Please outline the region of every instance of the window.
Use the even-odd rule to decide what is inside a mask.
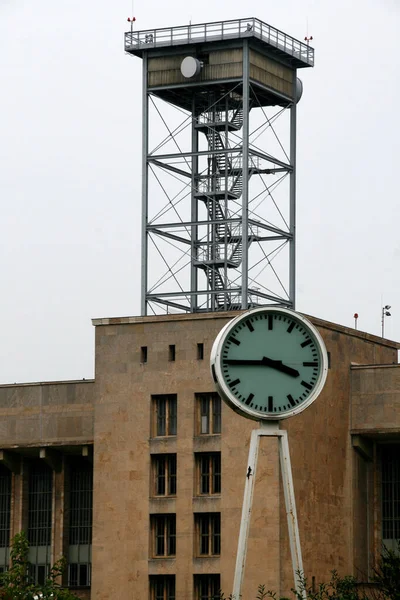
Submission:
[[[70,462],[69,519],[68,586],[90,586],[91,580],[92,515],[93,495],[93,469],[91,464],[83,459],[76,459]]]
[[[169,361],[175,361],[175,345],[169,345]]]
[[[154,486],[152,491],[152,495],[159,496],[176,496],[177,474],[177,463],[176,454],[158,454],[156,455],[152,455],[153,477]]]
[[[153,406],[155,415],[154,430],[155,436],[167,436],[176,435],[177,431],[177,399],[176,395],[159,395],[157,396],[153,396]]]
[[[382,469],[382,534],[383,542],[388,548],[393,550],[397,549],[397,542],[400,538],[400,445],[386,445],[381,447]]]
[[[160,514],[151,516],[151,528],[153,539],[153,551],[152,553],[154,557],[171,557],[176,555],[176,514]]]
[[[34,564],[30,563],[28,567],[28,571],[30,580],[34,583],[41,585],[45,584],[46,579],[49,577],[50,571],[50,564]]]
[[[198,343],[197,346],[197,359],[199,360],[203,360],[204,358],[204,344],[202,343]]]
[[[146,363],[147,361],[147,346],[142,346],[141,349],[141,361],[142,363]]]
[[[11,473],[7,468],[0,464],[0,573],[7,569],[9,559],[10,525],[11,501]]]
[[[156,576],[150,576],[150,600],[175,600],[175,575],[158,575]]]
[[[214,574],[212,575],[194,575],[194,584],[195,596],[196,600],[217,600],[221,597],[220,592],[220,574]]]
[[[74,563],[70,563],[68,567],[68,586],[73,587],[86,587],[90,585],[91,575],[91,564]]]
[[[198,425],[197,430],[199,434],[221,434],[221,400],[217,393],[209,393],[207,394],[197,394],[196,398],[198,409]]]
[[[196,533],[198,541],[198,548],[197,552],[198,556],[215,556],[220,555],[221,541],[221,524],[220,513],[199,513],[195,515],[195,519]]]
[[[201,495],[206,495],[221,494],[221,455],[218,451],[214,453],[198,453],[195,458],[196,462],[197,484],[197,493]]]
[[[52,504],[53,472],[46,464],[38,461],[31,463],[29,471],[28,490],[28,538],[30,546],[29,551],[28,558],[31,565],[30,573],[34,583],[43,584],[49,572],[51,543]]]

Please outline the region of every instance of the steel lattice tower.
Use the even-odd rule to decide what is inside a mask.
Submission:
[[[175,311],[197,312],[241,309],[272,304],[295,308],[296,124],[296,105],[301,96],[302,86],[297,76],[297,68],[313,66],[315,53],[311,47],[254,18],[125,33],[125,51],[143,59],[142,210],[142,314]]]

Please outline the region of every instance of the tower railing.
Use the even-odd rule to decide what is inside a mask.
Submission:
[[[280,51],[295,58],[306,66],[314,66],[314,48],[255,18],[248,18],[234,20],[213,22],[175,27],[125,32],[125,51],[130,52],[137,50],[144,50],[160,46],[166,46],[234,39],[246,37],[254,37],[259,39]]]

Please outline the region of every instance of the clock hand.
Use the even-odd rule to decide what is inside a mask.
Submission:
[[[268,366],[284,373],[293,377],[298,377],[300,372],[288,366],[283,364],[282,361],[274,360],[264,356],[261,360],[249,359],[224,359],[224,364],[237,365],[247,365],[264,366]]]
[[[264,365],[263,360],[243,359],[224,359],[224,364],[241,365]]]
[[[264,365],[269,366],[288,375],[293,377],[297,377],[299,376],[299,372],[291,367],[288,366],[282,363],[282,361],[278,360],[274,360],[264,356],[261,362]]]

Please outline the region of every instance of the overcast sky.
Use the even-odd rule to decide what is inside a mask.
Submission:
[[[140,278],[138,252],[140,247],[141,109],[141,60],[123,53],[123,35],[133,8],[130,0],[0,0],[0,227],[1,241],[0,264],[0,383],[88,378],[94,374],[94,333],[91,317],[138,315],[140,311]],[[386,320],[386,336],[400,341],[399,134],[399,42],[400,10],[397,0],[301,0],[245,3],[241,0],[203,0],[199,2],[152,0],[140,3],[135,0],[133,9],[137,29],[255,16],[299,39],[311,34],[316,52],[316,68],[301,71],[305,91],[298,110],[298,244],[297,248],[298,310],[348,326],[354,326],[353,313],[359,312],[358,328],[380,336],[382,304],[392,304],[392,316]]]

